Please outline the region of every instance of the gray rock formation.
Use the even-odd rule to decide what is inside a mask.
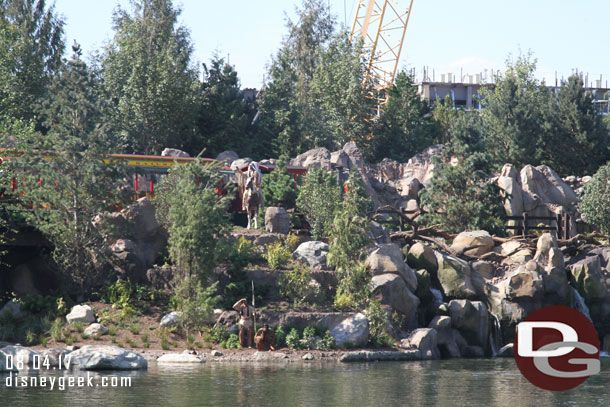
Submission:
[[[319,268],[323,269],[327,267],[326,259],[329,249],[328,244],[320,241],[311,241],[307,242],[301,243],[293,253],[293,258],[298,261],[302,262],[314,268]]]
[[[277,233],[286,235],[290,230],[290,217],[285,208],[279,207],[267,207],[265,214],[265,230],[272,233]]]
[[[96,319],[94,313],[92,309],[89,305],[77,305],[72,308],[70,312],[66,317],[68,323],[76,322],[87,323],[93,323]]]
[[[354,346],[364,346],[368,343],[369,333],[369,325],[366,316],[362,313],[358,313],[345,319],[336,325],[330,330],[330,334],[335,340],[336,345],[340,346],[350,344]]]
[[[145,369],[149,366],[147,360],[138,352],[131,350],[127,350],[116,346],[94,345],[87,345],[79,349],[74,351],[70,354],[72,366],[85,370],[130,370]]]
[[[402,253],[399,246],[393,243],[380,245],[370,253],[366,260],[367,267],[372,275],[378,275],[388,273],[395,273],[401,276],[405,281],[409,289],[413,292],[417,289],[417,279],[413,271],[404,261]]]

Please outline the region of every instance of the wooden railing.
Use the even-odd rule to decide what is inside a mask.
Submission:
[[[571,226],[571,218],[569,214],[552,216],[532,216],[525,213],[521,216],[508,216],[504,217],[505,222],[512,221],[516,221],[520,224],[510,226],[505,224],[504,229],[507,230],[513,230],[525,237],[528,233],[528,231],[536,230],[549,231],[554,231],[558,239],[568,240],[574,233]],[[544,226],[539,226],[539,221],[543,221]]]

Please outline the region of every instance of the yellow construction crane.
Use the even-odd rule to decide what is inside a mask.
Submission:
[[[387,89],[392,86],[396,74],[407,27],[411,13],[413,0],[359,0],[351,32],[351,39],[362,38],[363,42],[363,55],[368,59],[368,63],[364,80],[366,85],[373,83],[373,90],[370,97],[377,101],[377,109],[374,116],[378,116],[388,100]]]

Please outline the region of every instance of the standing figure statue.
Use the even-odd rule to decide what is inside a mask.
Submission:
[[[239,312],[240,317],[238,325],[239,327],[239,339],[240,345],[244,348],[253,346],[253,319],[255,311],[253,306],[249,305],[246,298],[242,298],[237,302],[233,305],[233,309]]]
[[[253,162],[249,164],[242,190],[242,209],[247,212],[248,220],[248,224],[247,228],[250,229],[252,217],[254,219],[254,228],[258,230],[258,215],[264,204],[262,189],[262,174],[256,162]]]

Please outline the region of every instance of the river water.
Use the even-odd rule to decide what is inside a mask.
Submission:
[[[106,372],[102,375],[93,372],[94,383],[99,383],[102,377],[119,376],[131,378],[131,387],[123,388],[81,387],[49,390],[40,387],[24,388],[6,388],[7,374],[1,375],[0,406],[58,407],[99,406],[117,407],[130,406],[344,406],[503,406],[512,407],[533,406],[537,407],[564,406],[610,406],[610,359],[602,358],[601,375],[592,376],[581,386],[565,392],[549,392],[536,388],[521,376],[513,359],[465,359],[419,362],[391,362],[360,364],[343,364],[336,362],[241,364],[207,363],[200,366],[158,365],[152,363],[147,371],[135,373]],[[74,376],[75,372],[54,373],[53,377]]]

